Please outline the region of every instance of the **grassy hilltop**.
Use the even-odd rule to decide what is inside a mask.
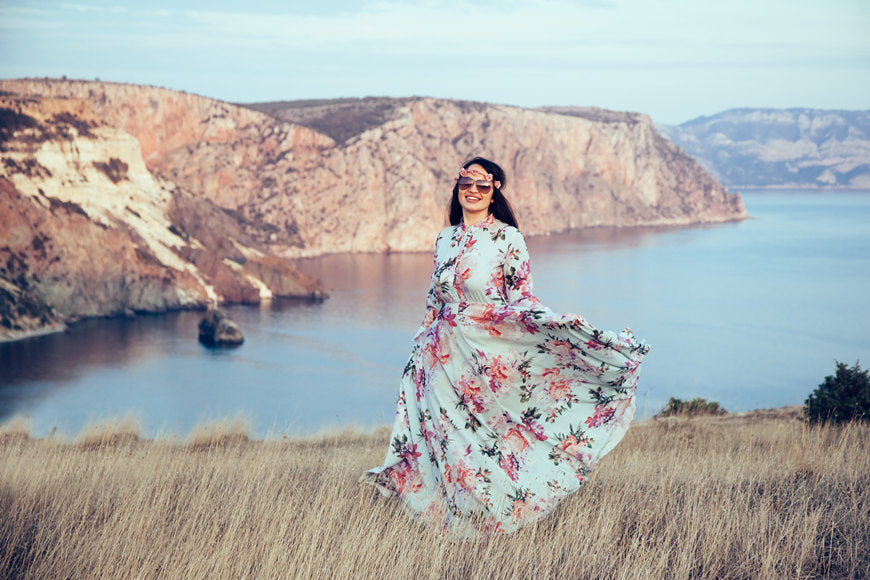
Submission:
[[[865,577],[870,576],[870,424],[851,424],[844,427],[807,427],[793,409],[714,417],[674,417],[637,423],[581,490],[540,523],[512,535],[455,543],[409,521],[394,501],[382,498],[371,488],[356,484],[360,473],[382,461],[389,434],[386,428],[367,433],[343,431],[307,439],[249,440],[243,425],[211,425],[194,433],[186,440],[141,440],[135,427],[117,424],[91,428],[74,441],[29,438],[26,427],[7,425],[0,433],[0,578],[215,578],[238,577],[506,578]]]

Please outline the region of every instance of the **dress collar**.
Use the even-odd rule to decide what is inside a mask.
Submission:
[[[491,212],[485,219],[470,226],[467,226],[464,221],[460,221],[460,227],[462,231],[464,231],[469,228],[474,229],[479,228],[483,228],[491,224],[495,221],[494,215]]]

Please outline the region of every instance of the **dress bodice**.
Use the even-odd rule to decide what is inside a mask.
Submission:
[[[460,302],[485,303],[507,305],[523,300],[533,299],[531,277],[529,272],[528,253],[522,234],[514,227],[501,222],[491,215],[479,223],[468,227],[463,223],[443,229],[437,238],[429,303],[434,308],[444,304]]]

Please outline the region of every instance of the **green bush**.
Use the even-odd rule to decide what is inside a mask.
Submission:
[[[720,415],[728,413],[725,409],[721,408],[718,402],[709,402],[702,398],[696,398],[686,401],[671,397],[665,407],[654,417],[663,417],[681,415],[685,416],[708,415]]]
[[[810,423],[828,422],[833,423],[840,423],[856,420],[870,421],[870,375],[867,370],[861,370],[858,361],[852,368],[843,363],[835,361],[837,366],[836,375],[828,376],[806,400],[804,408],[804,415]]]

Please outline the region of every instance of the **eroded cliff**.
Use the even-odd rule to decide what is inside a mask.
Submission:
[[[155,176],[145,166],[137,139],[117,128],[103,125],[84,100],[0,96],[0,249],[0,340],[63,327],[63,323],[80,318],[203,306],[210,301],[257,302],[274,294],[304,296],[319,292],[319,286],[285,262],[260,250],[244,231],[244,225],[213,204]]]
[[[109,126],[120,128],[138,138],[147,167],[158,175],[242,218],[251,237],[283,257],[308,256],[331,252],[428,251],[438,230],[444,225],[445,208],[459,163],[477,153],[501,162],[509,174],[507,193],[518,213],[523,231],[531,235],[589,226],[680,225],[741,219],[746,214],[739,196],[726,191],[690,157],[659,136],[648,116],[577,108],[533,110],[504,106],[423,98],[373,100],[354,116],[353,100],[291,104],[272,103],[265,113],[189,94],[142,86],[79,81],[24,80],[0,82],[0,89],[21,94],[83,99],[92,105],[95,114]]]

